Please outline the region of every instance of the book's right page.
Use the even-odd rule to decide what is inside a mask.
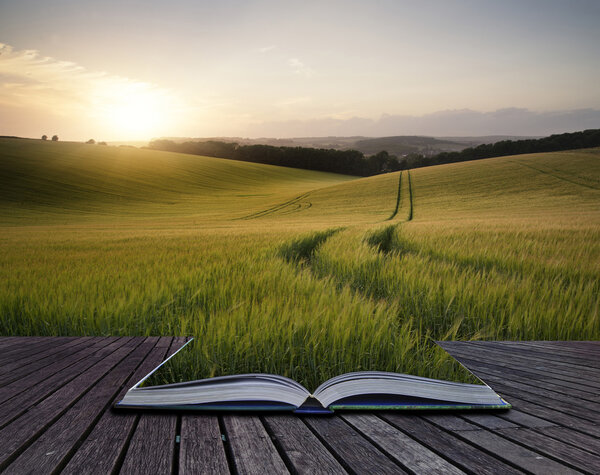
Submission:
[[[349,373],[332,378],[320,386],[314,393],[324,406],[332,410],[400,410],[481,409],[509,409],[511,405],[498,395],[486,384],[439,346],[435,345],[429,351],[430,359],[427,365],[421,365],[411,373],[365,372]]]

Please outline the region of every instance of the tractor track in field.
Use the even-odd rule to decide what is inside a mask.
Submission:
[[[553,169],[549,169],[553,171],[552,172],[545,170],[537,168],[529,164],[526,164],[521,161],[513,160],[512,162],[517,164],[531,169],[543,174],[545,174],[557,179],[571,183],[577,185],[598,191],[600,188],[592,185],[579,182],[559,175],[560,171]]]
[[[397,215],[401,208],[402,204],[402,180],[405,172],[401,170],[398,181],[398,186],[396,203],[395,208],[391,215],[383,221],[390,221],[394,219]],[[407,181],[408,187],[408,213],[407,217],[405,221],[407,222],[412,220],[413,216],[413,196],[411,175],[409,170],[406,170]]]
[[[286,210],[281,214],[288,214],[306,209],[312,207],[312,203],[307,201],[306,202],[302,201],[309,196],[312,192],[306,192],[292,199],[274,206],[270,208],[244,216],[239,218],[235,218],[235,220],[247,220],[260,218],[283,210],[288,207],[294,207],[290,210]]]
[[[391,215],[385,221],[389,221],[393,219],[397,214],[399,210],[401,203],[402,178],[403,173],[404,172],[400,171],[398,182],[397,198],[395,208]]]
[[[413,218],[414,204],[413,191],[411,175],[409,170],[407,170],[408,183],[409,193],[409,212],[406,221],[411,221]]]

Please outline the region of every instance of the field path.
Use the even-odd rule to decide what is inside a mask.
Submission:
[[[311,207],[313,203],[301,201],[308,197],[311,192],[306,192],[292,199],[276,205],[268,209],[257,212],[238,218],[233,218],[236,220],[245,220],[254,219],[266,216],[283,210],[287,207],[295,206],[290,210],[286,210],[284,214],[300,211]]]
[[[401,170],[400,172],[398,182],[397,199],[395,208],[391,215],[385,221],[389,221],[395,218],[398,213],[401,203],[402,180],[402,178],[403,173]]]
[[[409,199],[409,210],[408,215],[406,221],[411,221],[413,218],[414,203],[413,192],[412,184],[411,175],[409,170],[407,170],[408,183]]]
[[[557,179],[561,180],[584,187],[589,188],[595,190],[600,190],[598,187],[593,185],[579,182],[569,178],[564,177],[559,175],[561,172],[555,169],[551,169],[554,173],[550,171],[544,170],[522,162],[522,161],[513,160],[512,162],[539,172],[550,176]]]

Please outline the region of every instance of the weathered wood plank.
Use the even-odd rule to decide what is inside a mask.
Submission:
[[[501,435],[533,449],[547,457],[555,459],[561,463],[570,465],[576,469],[586,472],[592,472],[600,468],[600,456],[588,452],[550,437],[546,436],[538,431],[534,431],[531,429],[520,428],[516,429],[501,429],[497,431]]]
[[[568,375],[560,374],[558,375],[544,371],[540,372],[536,370],[531,366],[517,366],[497,357],[493,358],[482,353],[467,353],[456,350],[456,357],[467,364],[477,368],[477,371],[483,371],[505,377],[512,380],[519,381],[527,380],[531,382],[534,381],[551,385],[563,391],[568,389],[589,397],[593,397],[597,394],[597,390],[593,387],[587,386],[579,377],[572,373]]]
[[[4,365],[10,362],[17,362],[24,358],[29,358],[57,345],[68,341],[68,337],[58,337],[54,340],[51,338],[45,337],[35,338],[35,341],[23,341],[23,345],[17,345],[0,354],[0,374],[2,374]]]
[[[454,432],[475,446],[490,452],[499,457],[513,464],[534,474],[545,475],[552,473],[570,474],[578,472],[564,465],[527,448],[506,439],[494,433],[483,430],[465,431],[460,431]],[[530,430],[528,429],[504,429],[507,430]]]
[[[493,364],[503,368],[509,374],[513,371],[534,371],[555,383],[558,380],[566,381],[577,385],[582,389],[592,392],[597,392],[599,384],[591,380],[583,379],[575,372],[571,370],[557,369],[552,366],[539,364],[534,360],[530,361],[525,358],[515,360],[507,356],[500,358],[498,354],[488,350],[482,349],[473,350],[472,348],[467,351],[463,349],[458,349],[455,344],[447,351],[455,358],[467,366],[472,372],[477,373],[478,362]]]
[[[0,352],[2,352],[6,351],[11,347],[15,345],[22,344],[22,341],[18,341],[23,339],[23,337],[0,337]]]
[[[45,341],[49,339],[49,337],[31,336],[26,337],[2,337],[2,342],[7,341],[6,346],[0,354],[3,360],[6,355],[7,355],[16,350],[20,350],[25,349],[26,346],[32,347],[40,342]]]
[[[19,453],[19,449],[40,434],[46,427],[57,419],[65,411],[70,407],[100,379],[108,373],[117,364],[137,347],[142,341],[131,339],[119,339],[115,343],[121,346],[110,354],[32,408],[27,412],[0,430],[0,470]]]
[[[123,471],[128,474],[137,467],[154,467],[154,473],[170,473],[173,468],[175,450],[179,448],[176,444],[177,415],[173,413],[154,414],[141,412],[138,423],[133,435],[123,463]],[[167,357],[170,356],[182,346],[183,341],[179,339],[161,338],[159,344],[167,348]]]
[[[44,377],[48,377],[55,372],[57,367],[61,368],[70,365],[77,361],[77,354],[89,346],[98,343],[97,339],[90,340],[86,338],[55,353],[16,369],[8,374],[0,376],[0,388],[4,389],[10,387],[12,383],[21,384],[35,380],[39,380]]]
[[[122,359],[105,375],[87,393],[65,412],[61,416],[55,423],[50,426],[8,466],[5,473],[13,474],[36,472],[51,473],[61,468],[66,462],[70,456],[73,448],[90,429],[110,402],[122,384],[130,377],[132,373],[143,360],[155,344],[155,341],[142,338],[134,339],[134,349],[129,353],[124,353]]]
[[[579,357],[594,361],[600,354],[600,344],[596,341],[536,341],[527,342],[513,342],[519,344],[524,348],[528,348],[529,346],[533,346],[545,349],[551,349],[554,351],[560,351],[565,354]]]
[[[294,471],[300,474],[336,474],[347,473],[335,458],[309,429],[300,418],[294,415],[272,415],[263,417],[264,423],[274,438],[276,443],[285,454]]]
[[[596,419],[600,418],[600,403],[584,398],[580,398],[574,395],[570,395],[555,391],[533,384],[527,384],[518,382],[508,379],[504,379],[496,375],[489,375],[488,381],[493,387],[508,393],[509,391],[518,395],[526,395],[530,397],[533,395],[540,401],[552,401],[552,404],[557,404],[565,408],[570,408],[579,412],[582,407],[589,417]]]
[[[596,437],[600,437],[600,426],[592,423],[584,419],[572,416],[551,408],[522,399],[515,396],[509,397],[516,407],[523,412],[553,422],[558,425],[569,427],[573,429]]]
[[[405,414],[385,413],[381,417],[432,450],[465,470],[481,474],[511,474],[522,473],[506,463],[441,429],[418,416]]]
[[[230,473],[217,416],[199,415],[186,415],[182,417],[179,462],[179,475],[210,474],[221,474]]]
[[[38,382],[26,391],[21,393],[16,396],[9,399],[0,404],[0,428],[17,418],[31,407],[44,399],[57,390],[61,388],[98,362],[126,343],[127,339],[113,338],[109,338],[98,341],[87,349],[83,359],[72,365],[70,365],[48,378]]]
[[[591,369],[595,370],[596,367],[593,361],[586,357],[579,355],[575,355],[556,347],[552,348],[551,345],[537,345],[533,343],[520,344],[520,342],[473,342],[474,345],[481,346],[497,350],[501,353],[505,352],[514,355],[526,356],[528,358],[535,358],[541,360],[546,360],[553,363],[557,363],[561,365],[568,364],[576,366],[585,370]]]
[[[223,420],[225,428],[227,441],[232,452],[236,471],[241,474],[280,473],[290,473],[261,422],[258,416],[235,415],[224,415]]]
[[[48,347],[42,352],[15,360],[2,365],[0,380],[0,386],[25,376],[39,368],[48,366],[54,362],[66,357],[85,343],[90,340],[90,337],[84,337],[80,338],[71,338],[62,344]]]
[[[95,473],[112,473],[120,466],[124,450],[130,439],[139,417],[138,413],[133,411],[127,412],[108,409],[104,413],[89,435],[83,442],[61,473],[68,474]],[[134,384],[141,379],[164,360],[168,348],[164,345],[159,345],[159,341],[156,337],[157,343],[137,369],[124,385],[118,395],[113,399],[112,403],[121,399],[126,391]]]
[[[513,408],[509,411],[499,414],[497,416],[523,427],[533,428],[546,427],[552,427],[557,426],[553,422],[525,413]]]
[[[519,425],[500,417],[496,414],[476,413],[466,413],[461,414],[461,418],[465,423],[463,427],[450,429],[453,430],[472,430],[479,429],[481,427],[488,429],[511,428],[517,428]],[[446,419],[453,416],[449,415],[441,415],[437,416],[426,416],[425,418],[430,421],[441,424],[441,426],[448,430]],[[471,423],[478,424],[475,426]]]
[[[433,473],[460,474],[465,473],[427,448],[376,416],[371,414],[346,414],[341,417],[352,425],[355,429],[368,438],[377,446],[384,451],[405,468],[416,473]]]
[[[432,413],[421,416],[425,420],[438,425],[447,431],[468,430],[476,430],[480,429],[479,427],[474,425],[458,415],[446,412],[442,413]]]
[[[546,395],[523,390],[521,389],[516,389],[512,386],[508,384],[502,383],[497,380],[493,384],[494,389],[498,391],[510,401],[515,397],[525,400],[537,403],[544,406],[555,409],[571,416],[596,423],[600,422],[600,413],[590,410],[578,404],[574,401],[556,399],[549,394]],[[518,407],[515,403],[515,407]]]
[[[362,437],[360,433],[346,423],[339,417],[313,417],[304,418],[308,425],[318,434],[320,438],[333,453],[337,455],[337,459],[343,462],[343,465],[351,471],[358,473],[407,473],[404,469],[395,463],[369,441]]]
[[[544,428],[538,431],[544,434],[572,445],[596,454],[600,454],[600,438],[581,433],[569,428],[554,426]]]
[[[349,471],[425,472],[461,470],[480,473],[516,473],[515,466],[534,473],[544,471],[565,473],[570,468],[591,472],[600,462],[600,425],[591,423],[600,413],[598,390],[600,372],[590,362],[600,355],[600,344],[583,342],[508,342],[478,343],[450,342],[459,357],[518,408],[495,414],[472,413],[415,415],[398,413],[344,414],[327,418],[268,415],[263,417],[224,415],[222,426],[228,438],[223,443],[218,416],[181,415],[181,443],[177,444],[177,415],[118,413],[106,409],[114,400],[116,391],[120,396],[135,382],[155,367],[164,356],[167,348],[145,347],[147,355],[130,339],[92,339],[90,345],[76,345],[73,338],[0,338],[0,357],[12,368],[4,374],[23,373],[9,384],[0,385],[0,468],[9,472],[63,470],[67,473],[99,473],[143,471],[169,473],[174,469],[184,473],[225,473],[230,469],[245,473],[258,471],[308,473],[343,473]],[[567,355],[563,361],[555,361],[557,355]],[[175,339],[172,344],[168,352],[176,350]]]
[[[591,379],[585,383],[594,387],[599,387],[600,383],[597,371],[592,367],[583,366],[578,364],[561,361],[560,358],[552,359],[545,358],[533,351],[529,352],[525,350],[513,350],[507,347],[500,347],[492,342],[488,345],[481,345],[485,342],[468,342],[472,344],[466,348],[463,344],[462,351],[474,355],[488,355],[497,360],[501,360],[505,363],[509,363],[515,366],[533,369],[550,373],[555,377],[558,375],[570,376],[574,371],[577,376],[582,375],[588,376]]]
[[[550,380],[546,377],[540,377],[534,373],[524,371],[514,370],[508,375],[506,370],[494,365],[487,364],[479,360],[475,363],[477,366],[477,372],[485,380],[489,382],[499,378],[505,382],[515,382],[538,388],[542,388],[551,391],[570,396],[572,398],[581,399],[595,403],[600,403],[600,395],[592,388],[585,388],[574,383],[554,380]],[[464,359],[463,361],[467,364],[473,365],[473,360]]]
[[[121,469],[123,473],[139,473],[170,474],[172,471],[174,450],[176,441],[175,436],[177,417],[170,414],[145,414],[140,419],[135,432],[134,436],[131,441],[128,451]],[[148,441],[156,455],[152,457],[144,457],[140,454],[149,454],[150,452],[145,445]]]

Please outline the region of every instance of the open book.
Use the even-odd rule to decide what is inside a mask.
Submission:
[[[151,376],[177,354],[176,352],[127,392],[121,401],[114,405],[118,408],[222,411],[292,411],[298,413],[330,413],[336,410],[368,410],[447,409],[508,409],[512,407],[484,383],[474,384],[433,379],[397,373],[370,371],[346,373],[327,380],[311,394],[307,389],[294,380],[281,376],[269,374],[247,374],[217,377],[173,384],[150,385],[144,384]]]

